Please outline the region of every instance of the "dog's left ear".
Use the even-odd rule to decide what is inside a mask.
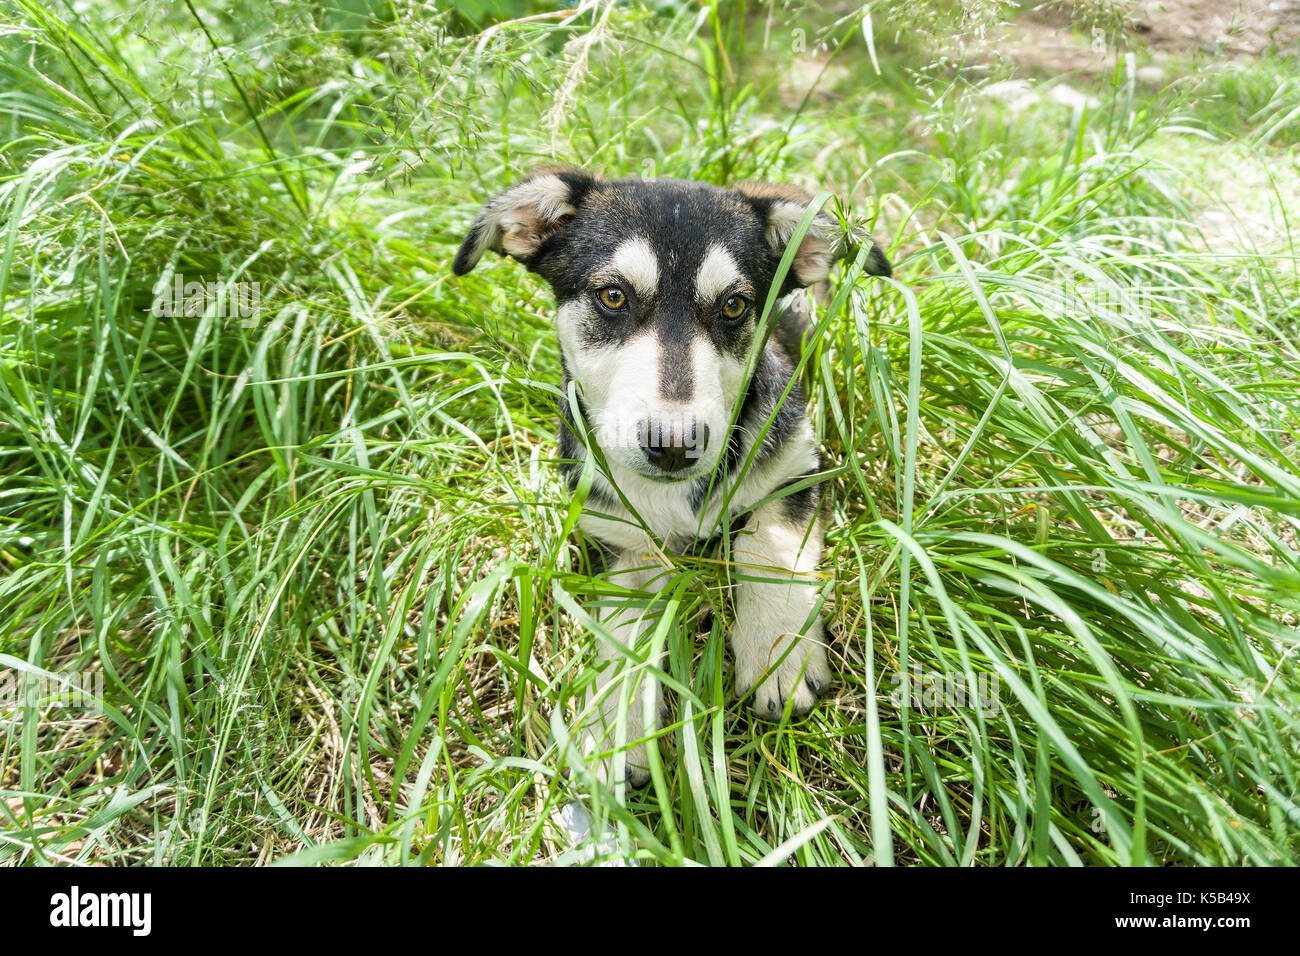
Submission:
[[[546,241],[563,229],[573,217],[582,198],[601,177],[586,170],[572,167],[541,167],[488,202],[476,217],[453,262],[453,272],[460,277],[472,270],[487,249],[512,257],[528,265]]]
[[[871,250],[865,262],[865,269],[869,274],[888,276],[893,272],[884,254],[870,237],[844,235],[834,217],[821,210],[813,219],[794,256],[786,283],[801,287],[812,285],[826,278],[834,261],[855,254],[862,241],[871,242]],[[779,260],[784,254],[789,242],[812,200],[810,196],[797,187],[759,182],[745,182],[735,187],[736,191],[746,198],[767,222],[766,238],[772,253]]]

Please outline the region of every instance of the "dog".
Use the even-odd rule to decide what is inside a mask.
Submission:
[[[805,714],[831,683],[814,572],[821,557],[820,458],[795,372],[809,324],[803,289],[826,280],[834,261],[861,247],[827,212],[817,212],[795,250],[760,352],[753,354],[759,321],[782,259],[812,199],[795,186],[743,182],[732,189],[677,179],[605,179],[582,168],[542,167],[485,203],[452,261],[455,275],[467,274],[488,250],[513,258],[544,279],[554,291],[565,394],[576,394],[576,409],[561,401],[560,453],[574,489],[585,464],[596,466],[579,526],[606,551],[606,574],[633,591],[655,594],[671,579],[658,555],[696,550],[721,527],[734,534],[730,560],[737,583],[732,643],[736,691],[762,719]],[[609,752],[619,740],[637,743],[625,752],[624,775],[635,786],[650,779],[644,744],[662,718],[659,682],[645,677],[618,731],[619,695],[609,691],[617,668],[607,665],[595,686],[601,725],[587,734],[587,750]],[[601,660],[625,657],[658,614],[653,601],[606,608],[596,612],[614,642],[602,644]],[[864,265],[869,274],[889,276],[891,265],[874,241]],[[580,440],[584,427],[601,454],[588,464],[592,441]]]

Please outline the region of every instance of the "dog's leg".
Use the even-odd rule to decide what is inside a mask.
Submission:
[[[743,533],[734,538],[732,554],[733,576],[738,582],[732,644],[736,660],[736,687],[738,696],[752,695],[750,706],[761,717],[777,719],[791,697],[793,714],[806,713],[831,682],[820,614],[808,621],[818,598],[819,584],[814,572],[822,551],[822,529],[817,515],[794,521],[780,499],[757,508]]]
[[[658,726],[662,697],[660,683],[629,660],[613,645],[601,639],[598,656],[603,668],[592,694],[599,700],[585,736],[585,752],[590,755],[598,751],[612,751],[653,733]],[[622,601],[613,597],[597,611],[596,617],[607,629],[612,639],[625,647],[635,648],[639,637],[658,623],[663,607],[652,597]],[[625,588],[657,594],[668,581],[669,571],[631,552],[623,552],[615,558],[604,577]],[[650,779],[646,743],[625,750],[625,778],[635,787],[644,786]],[[597,773],[606,784],[612,782],[614,762],[612,757],[601,761]],[[624,731],[620,736],[618,726],[625,681],[630,681]]]

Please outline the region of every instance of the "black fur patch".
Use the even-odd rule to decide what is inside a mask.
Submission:
[[[588,453],[578,436],[577,429],[567,395],[570,380],[566,372],[564,383],[564,395],[559,401],[558,456],[561,468],[570,491],[576,490],[581,474],[582,467]],[[597,505],[612,506],[616,500],[610,497],[598,487],[593,484],[588,495],[588,501]],[[585,423],[590,421],[579,394],[579,410]]]
[[[691,343],[694,336],[693,323],[665,323],[661,320],[659,324],[660,361],[658,371],[660,395],[667,401],[688,402],[694,394],[694,386]]]
[[[755,465],[760,464],[778,451],[799,426],[806,413],[803,388],[798,381],[794,381],[789,394],[782,404],[782,396],[793,375],[793,369],[780,352],[769,344],[765,350],[757,367],[745,402],[745,417],[752,421],[750,433],[757,433],[775,410],[775,416],[763,439],[755,459]]]
[[[559,413],[558,456],[561,460],[561,468],[571,491],[575,489],[579,480],[582,462],[586,456],[586,451],[576,434],[570,406],[567,397],[561,397],[559,401]]]
[[[792,524],[805,525],[811,520],[818,510],[821,500],[821,484],[818,482],[788,493],[780,499],[783,514]],[[815,454],[815,469],[782,485],[780,490],[785,490],[815,474],[820,468],[820,457]]]

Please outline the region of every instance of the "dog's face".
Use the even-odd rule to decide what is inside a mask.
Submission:
[[[583,413],[610,465],[658,482],[684,481],[712,471],[724,449],[758,320],[785,248],[806,210],[810,197],[793,188],[750,183],[731,190],[683,180],[603,180],[581,169],[541,170],[492,200],[480,213],[457,255],[453,271],[464,275],[488,248],[518,259],[550,283],[558,304],[557,327],[567,373],[579,383]],[[802,241],[780,291],[782,295],[825,278],[835,257],[845,251],[834,219],[821,212]]]

